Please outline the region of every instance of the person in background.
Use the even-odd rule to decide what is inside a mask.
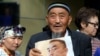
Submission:
[[[70,12],[71,12],[70,7],[69,8],[68,4],[59,2],[55,2],[51,4],[48,6],[48,9],[46,19],[47,24],[49,28],[50,29],[36,34],[34,36],[33,34],[29,41],[26,49],[26,56],[41,56],[41,51],[35,48],[35,43],[39,41],[50,39],[59,37],[63,37],[67,38],[64,40],[68,42],[67,43],[70,45],[67,45],[70,55],[68,56],[91,56],[92,52],[91,51],[91,41],[90,37],[84,34],[80,33],[76,31],[71,31],[69,28],[70,22],[71,24],[72,18]],[[70,37],[67,37],[68,36]]]
[[[95,51],[97,47],[100,47],[100,41],[96,36],[97,31],[99,26],[99,17],[98,19],[99,15],[99,11],[93,8],[82,7],[78,12],[75,19],[75,23],[78,29],[78,31],[83,33],[91,37],[92,51],[92,56],[94,56]]]
[[[67,56],[68,49],[67,48],[66,44],[64,40],[56,39],[54,39],[50,41],[49,44],[48,53],[49,51],[49,56]]]
[[[25,27],[23,27],[20,25],[16,26],[13,26],[15,27],[9,26],[5,26],[0,29],[1,30],[0,33],[0,56],[21,56],[21,54],[17,51],[16,51],[19,46],[20,48],[21,42],[22,44],[23,35],[25,31]]]

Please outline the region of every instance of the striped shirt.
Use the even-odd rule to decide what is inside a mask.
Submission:
[[[93,38],[91,39],[92,49],[92,56],[94,56],[94,54],[97,48],[100,47],[100,40],[97,38]]]

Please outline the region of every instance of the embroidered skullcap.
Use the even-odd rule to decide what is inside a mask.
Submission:
[[[68,5],[68,4],[57,2],[55,3],[50,4],[48,8],[48,13],[52,8],[59,7],[66,9],[69,13],[71,11],[69,6]]]
[[[12,27],[14,26],[6,26],[1,28],[3,29],[0,29],[0,38],[2,41],[2,39],[14,36],[23,36],[23,35],[26,30],[26,28],[21,26],[22,25],[20,25],[16,26]]]

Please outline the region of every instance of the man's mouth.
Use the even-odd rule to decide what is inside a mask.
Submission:
[[[61,27],[61,25],[54,25],[54,27]]]

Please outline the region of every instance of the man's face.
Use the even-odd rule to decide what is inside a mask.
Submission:
[[[58,41],[54,41],[56,42],[51,42],[50,45],[49,49],[48,47],[49,52],[49,56],[66,56],[67,52],[68,51],[66,46],[62,43]]]
[[[99,26],[99,21],[97,16],[94,16],[93,18],[92,16],[88,22],[88,25],[87,26],[83,26],[83,29],[84,33],[85,33],[90,36],[95,36],[97,32],[97,30]]]
[[[14,37],[10,37],[3,39],[3,47],[4,45],[6,49],[7,48],[9,50],[14,51],[21,45],[22,41],[22,36],[18,36],[20,37],[16,36]]]
[[[66,31],[66,27],[68,27],[68,25],[69,25],[71,21],[71,17],[68,12],[68,10],[67,12],[64,8],[56,7],[54,8],[53,8],[48,12],[47,19],[46,18],[48,25],[49,25],[51,30],[53,31],[51,32],[58,33],[62,33]]]

